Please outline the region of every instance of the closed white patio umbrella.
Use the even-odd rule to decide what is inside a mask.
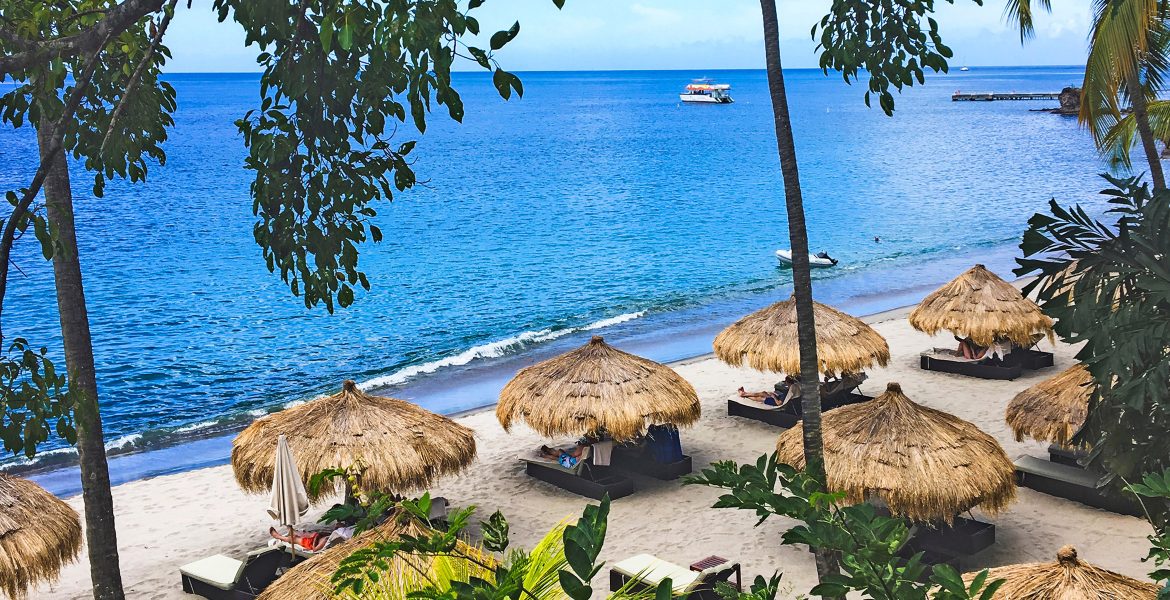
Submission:
[[[284,434],[280,435],[277,444],[270,501],[268,513],[282,528],[287,527],[293,549],[295,552],[295,536],[294,527],[307,512],[310,504],[307,492]]]

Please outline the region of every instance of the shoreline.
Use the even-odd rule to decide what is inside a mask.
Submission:
[[[155,462],[160,453],[175,453],[185,455],[198,452],[204,446],[216,448],[226,444],[229,449],[228,454],[220,458],[198,461],[185,466],[157,469],[138,477],[116,478],[113,474],[115,469],[111,467],[111,481],[113,487],[164,476],[187,473],[230,464],[230,443],[240,430],[236,430],[180,443],[165,448],[118,455],[110,458],[110,463],[150,464]],[[80,498],[80,485],[76,465],[63,469],[59,468],[32,473],[26,477],[66,500]],[[903,317],[915,306],[911,304],[858,317],[864,322],[874,324]],[[663,363],[674,369],[700,363],[716,358],[712,351]],[[443,415],[453,419],[461,419],[475,416],[491,411],[497,404],[494,402]],[[78,489],[72,493],[61,494],[53,490],[70,489],[75,485]],[[1018,285],[1027,279],[1021,279],[1014,282]]]

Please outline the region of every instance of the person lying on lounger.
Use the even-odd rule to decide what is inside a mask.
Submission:
[[[581,439],[571,448],[562,449],[550,447],[546,445],[542,445],[540,449],[540,455],[556,461],[566,468],[571,468],[577,465],[584,456],[586,451],[592,444],[594,440],[587,437]]]
[[[269,533],[272,538],[293,545],[298,546],[306,550],[316,552],[322,550],[329,544],[350,539],[354,533],[354,527],[338,527],[331,531],[298,531],[294,529],[292,535],[283,534],[274,527],[270,527]]]
[[[778,392],[746,392],[743,387],[738,389],[739,397],[752,400],[771,406],[776,406],[781,407],[787,405],[790,401],[801,398],[801,393],[799,380],[790,375],[785,377],[784,382],[787,392],[781,395],[780,389],[785,389],[781,386],[777,386]]]

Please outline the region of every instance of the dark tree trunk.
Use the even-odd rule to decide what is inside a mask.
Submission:
[[[1136,72],[1128,74],[1126,83],[1127,91],[1130,98],[1138,133],[1144,153],[1149,164],[1152,183],[1155,189],[1166,189],[1166,184],[1160,156],[1156,147],[1155,140],[1149,121],[1146,98]]]
[[[821,424],[820,386],[817,355],[808,242],[796,154],[781,62],[777,13],[775,0],[761,0],[768,83],[774,116],[778,151],[784,187],[792,258],[792,268],[797,320],[801,373],[803,441],[806,473],[825,487],[826,481]],[[819,578],[839,571],[837,558],[833,552],[816,550],[816,560]]]
[[[47,218],[59,235],[59,241],[64,250],[54,253],[53,266],[61,328],[70,391],[75,400],[75,421],[77,428],[77,444],[82,482],[87,541],[94,598],[98,600],[124,600],[124,595],[119,566],[112,497],[98,399],[93,351],[81,274],[67,161],[63,152],[58,152],[50,164],[51,168],[44,184]],[[50,146],[54,127],[51,120],[43,119],[38,134],[42,159]]]

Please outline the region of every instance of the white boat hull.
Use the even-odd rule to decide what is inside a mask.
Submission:
[[[838,263],[832,260],[819,257],[813,254],[809,254],[809,263],[811,268],[829,268],[834,266]],[[775,254],[779,262],[783,265],[788,266],[792,266],[792,254],[790,250],[777,250]]]
[[[731,103],[732,101],[731,97],[726,96],[719,98],[705,94],[680,94],[680,101],[692,103],[712,103],[716,104],[725,103]]]

